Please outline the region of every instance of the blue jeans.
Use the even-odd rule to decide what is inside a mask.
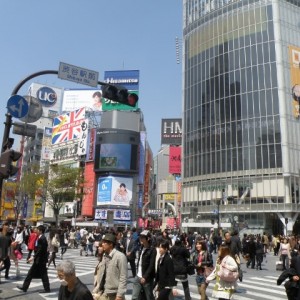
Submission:
[[[140,282],[141,277],[136,276],[134,279],[133,285],[132,296],[131,300],[137,300],[142,298],[140,297],[141,293],[142,289],[144,297],[142,299],[153,300],[154,300],[153,289],[153,285],[152,281],[144,284],[142,285]]]

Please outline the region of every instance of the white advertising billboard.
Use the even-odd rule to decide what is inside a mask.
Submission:
[[[48,160],[50,159],[51,147],[52,131],[52,127],[44,127],[44,133],[42,143],[42,155],[41,155],[43,160]]]
[[[106,176],[108,177],[99,177],[97,185],[97,205],[103,205],[124,206],[129,206],[132,198],[132,194],[133,180],[132,178],[124,177]]]
[[[63,96],[62,107],[62,111],[67,112],[72,111],[78,109],[82,107],[85,107],[95,111],[102,111],[102,91],[99,89],[91,89],[83,90],[72,89],[68,90],[64,90]]]

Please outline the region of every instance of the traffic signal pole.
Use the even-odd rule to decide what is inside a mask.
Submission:
[[[12,117],[10,113],[8,111],[5,115],[6,117],[4,129],[2,145],[1,150],[1,155],[10,145],[9,146],[10,136],[10,130],[12,125],[13,125],[12,121]],[[30,75],[25,78],[19,82],[13,90],[11,96],[16,95],[22,86],[31,79],[41,75],[50,74],[58,74],[58,71],[52,70],[45,70],[43,71],[37,72]],[[0,175],[0,194],[1,212],[3,215],[3,201],[2,197],[3,183],[4,178]],[[0,218],[2,217],[1,215]]]
[[[6,116],[6,119],[4,123],[5,125],[4,129],[2,145],[1,150],[1,154],[6,150],[9,145],[10,135],[10,130],[12,125],[13,125],[12,121],[12,117],[10,113],[8,111],[5,116]],[[13,90],[11,96],[13,96],[17,94],[23,85],[33,78],[43,75],[49,75],[51,74],[58,75],[58,71],[54,70],[44,70],[32,74],[26,77],[18,83],[14,89]],[[3,213],[2,208],[3,210],[2,195],[2,190],[3,182],[4,178],[0,176],[0,197],[1,209],[1,213]],[[104,82],[98,81],[98,85],[105,86],[112,86],[109,84]],[[1,219],[1,214],[0,217]]]

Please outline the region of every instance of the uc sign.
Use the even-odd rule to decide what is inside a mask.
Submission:
[[[54,105],[57,101],[57,95],[55,91],[52,88],[48,87],[41,87],[37,92],[37,98],[41,103],[43,106],[50,107]]]

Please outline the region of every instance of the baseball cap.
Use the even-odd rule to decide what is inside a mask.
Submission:
[[[108,233],[104,235],[103,234],[102,240],[112,242],[114,244],[116,244],[116,236],[114,234]]]

